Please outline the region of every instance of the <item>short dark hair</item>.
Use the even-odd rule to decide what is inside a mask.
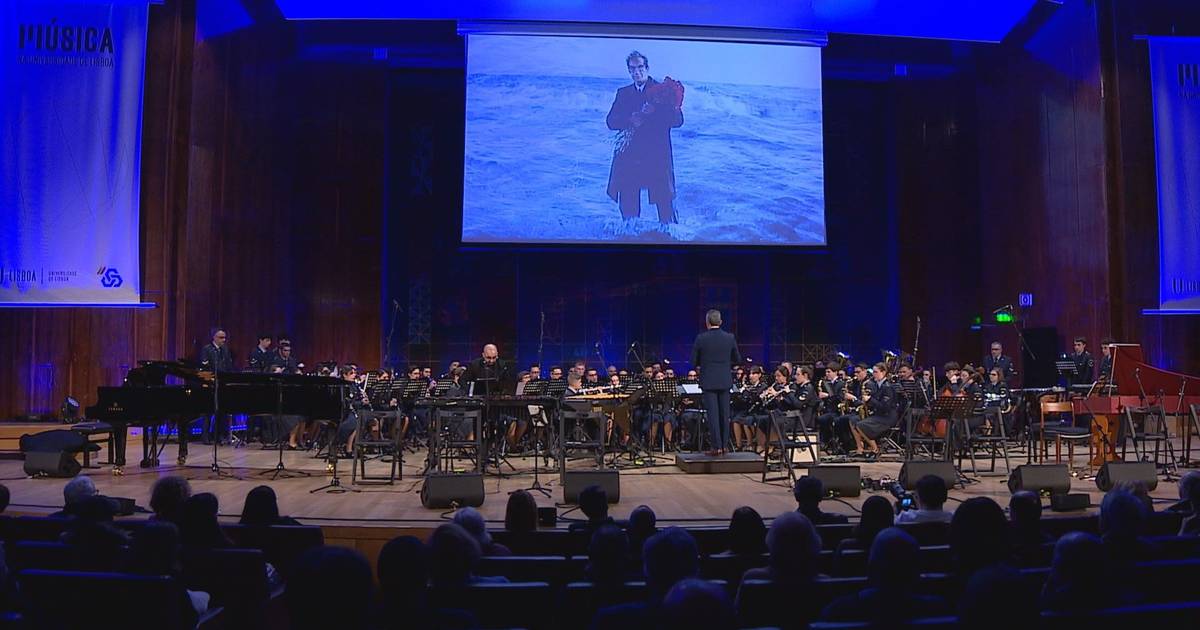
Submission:
[[[174,475],[160,478],[153,484],[150,501],[150,507],[159,518],[170,520],[178,519],[184,502],[191,496],[191,487],[187,480],[180,476]]]
[[[581,510],[590,520],[601,520],[607,517],[608,513],[608,503],[606,491],[601,487],[597,485],[590,485],[581,490],[578,499],[578,503]]]
[[[808,366],[801,366],[798,371],[798,373],[803,374],[811,379],[813,375],[813,369]]]
[[[1009,506],[1010,520],[1014,523],[1027,526],[1037,524],[1041,518],[1042,506],[1040,497],[1032,491],[1023,490],[1014,493],[1010,499]]]
[[[785,379],[790,378],[791,374],[786,366],[781,365],[775,369],[775,373],[782,375]]]
[[[795,483],[793,490],[793,494],[796,501],[800,507],[814,506],[820,502],[824,495],[824,489],[822,479],[808,475],[798,479]]]
[[[885,374],[889,372],[888,368],[886,364],[882,362],[877,362],[873,367],[873,369],[881,371],[885,373]]]
[[[536,502],[531,494],[524,490],[518,490],[510,494],[506,507],[505,518],[505,530],[512,532],[529,532],[535,530],[537,526],[537,507]]]
[[[714,326],[719,327],[722,323],[722,316],[719,310],[711,309],[706,314],[706,324],[709,326]],[[648,68],[648,61],[647,66]]]
[[[1087,343],[1086,338],[1082,336],[1078,336],[1074,338],[1073,342],[1076,343],[1080,343],[1086,345]]]
[[[264,339],[268,339],[269,340],[273,339],[272,335],[270,333],[260,332],[257,336],[257,340],[260,341]]]
[[[934,475],[925,475],[918,480],[916,484],[916,492],[923,506],[934,507],[940,507],[944,504],[948,497],[948,492],[944,481],[940,476]]]
[[[648,68],[649,66],[648,58],[643,54],[636,50],[632,50],[627,56],[626,61],[628,67],[635,58],[640,58],[645,66]]]

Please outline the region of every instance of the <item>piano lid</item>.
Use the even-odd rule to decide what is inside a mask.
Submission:
[[[1145,363],[1140,344],[1111,344],[1113,359],[1112,375],[1116,382],[1118,394],[1128,396],[1139,396],[1144,392],[1148,396],[1156,396],[1161,390],[1165,396],[1178,395],[1181,385],[1185,386],[1184,395],[1200,396],[1200,376],[1188,375],[1161,369]]]

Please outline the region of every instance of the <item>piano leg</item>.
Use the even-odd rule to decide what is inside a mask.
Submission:
[[[177,422],[178,446],[177,465],[181,466],[186,465],[188,454],[188,446],[192,421],[185,419],[181,419]]]
[[[122,470],[126,463],[126,449],[128,425],[123,422],[112,422],[112,439],[113,451],[110,455],[114,475],[118,475],[122,474]]]

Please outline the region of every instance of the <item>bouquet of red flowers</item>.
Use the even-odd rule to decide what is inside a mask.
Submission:
[[[653,114],[659,107],[677,109],[682,107],[684,92],[684,86],[678,81],[667,75],[662,81],[646,88],[647,101],[642,107],[640,111],[634,113],[635,121],[635,126],[618,132],[615,139],[615,152],[621,153],[628,147],[634,135],[641,123],[641,117]]]
[[[682,106],[684,94],[684,86],[679,82],[673,79],[668,75],[661,82],[649,87],[646,91],[648,100],[656,106],[662,106],[675,108],[679,108]]]

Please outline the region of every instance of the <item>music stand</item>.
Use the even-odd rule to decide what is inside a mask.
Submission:
[[[314,489],[310,490],[310,494],[323,491],[330,493],[362,492],[358,489],[342,485],[338,473],[338,459],[335,445],[332,439],[327,449],[327,460],[330,465],[331,478],[329,483]],[[346,418],[348,414],[346,386],[355,386],[355,383],[345,382],[338,384],[341,401],[341,416],[334,428],[334,436],[336,439],[337,428]]]
[[[548,498],[552,496],[551,491],[540,484],[540,470],[538,462],[540,451],[536,434],[532,438],[534,452],[533,456],[534,462],[534,479],[531,486],[525,490],[539,492]],[[549,383],[562,381],[565,392],[565,378],[558,381],[539,380],[526,382],[522,391],[522,396],[529,397],[545,397]],[[541,413],[546,413],[547,409],[545,405],[536,405],[541,409]],[[524,410],[528,415],[528,405]],[[532,415],[529,421],[532,425]]]
[[[1066,359],[1059,359],[1055,361],[1055,367],[1060,378],[1064,378],[1068,385],[1074,384],[1075,377],[1079,375],[1076,364],[1072,360]]]
[[[292,471],[285,467],[283,460],[284,445],[287,441],[285,436],[277,436],[278,450],[278,460],[276,466],[270,470],[260,471],[257,475],[270,475],[271,479],[275,480],[281,476],[285,478],[302,477],[311,477],[310,472],[299,470]],[[275,420],[278,427],[283,429],[283,378],[271,378],[276,383],[276,399]]]
[[[220,410],[220,372],[213,370],[213,423],[211,432],[212,446],[211,478],[220,479],[224,477],[240,478],[233,473],[222,469],[218,460],[218,448],[221,440],[220,425],[222,414]],[[230,423],[230,433],[232,437],[232,417]]]
[[[928,412],[931,422],[941,419],[947,419],[949,423],[944,440],[944,453],[945,461],[953,461],[951,454],[951,447],[953,435],[956,429],[958,420],[963,420],[973,411],[975,403],[973,396],[941,396],[932,399]]]

